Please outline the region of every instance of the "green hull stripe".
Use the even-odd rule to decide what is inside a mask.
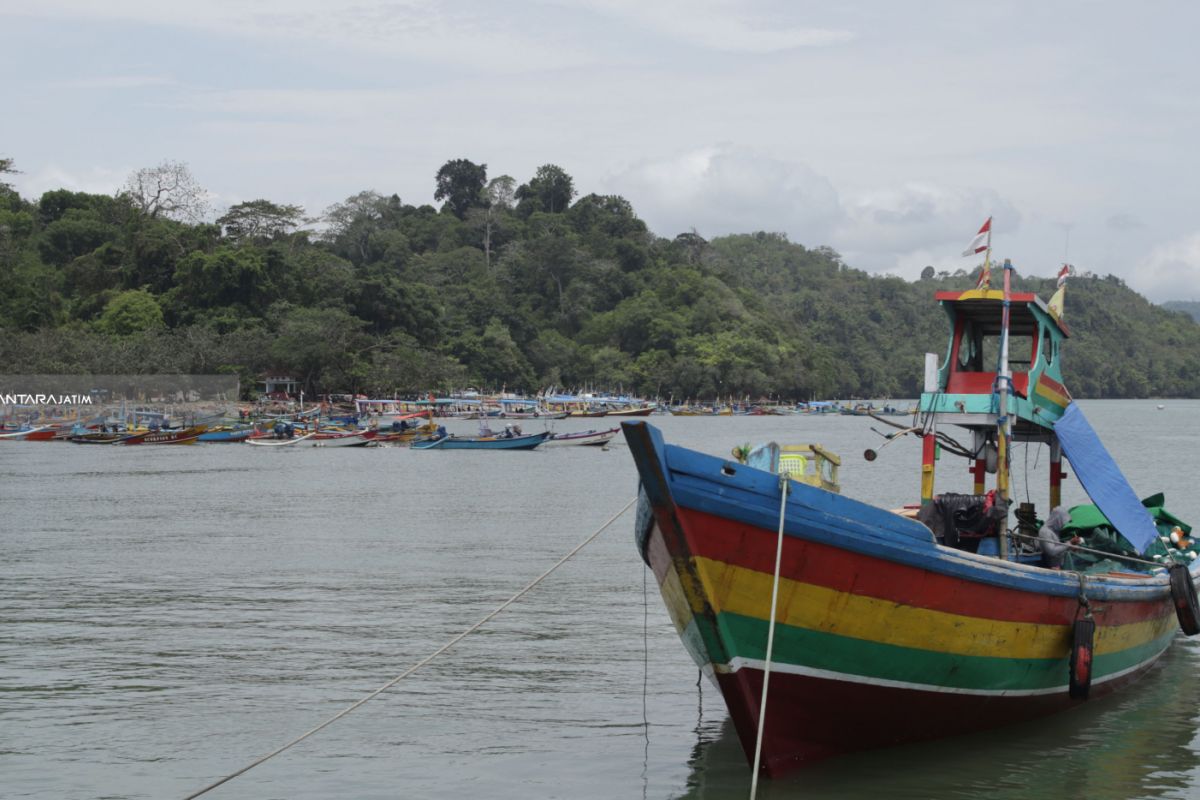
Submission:
[[[1065,640],[1061,659],[1022,659],[956,655],[879,643],[777,624],[772,662],[872,679],[975,690],[1037,690],[1064,686],[1067,680],[1069,655]],[[698,664],[726,664],[734,658],[758,661],[764,660],[768,621],[727,613],[717,615],[720,632],[706,619],[694,616],[681,639]],[[1095,681],[1128,669],[1154,656],[1168,645],[1176,630],[1172,626],[1162,636],[1122,651],[1094,656],[1093,673]],[[726,657],[715,660],[710,655],[719,653]]]

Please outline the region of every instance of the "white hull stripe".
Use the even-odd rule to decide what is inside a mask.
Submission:
[[[898,689],[940,693],[997,697],[1020,697],[1061,694],[1066,690],[1067,682],[1059,686],[1039,689],[1006,689],[998,690],[952,687],[883,679],[775,662],[771,667],[772,672],[832,680],[845,683],[863,684]],[[715,673],[732,674],[744,668],[763,670],[766,663],[762,660],[737,657],[726,664],[715,665],[711,664],[705,665],[702,669],[711,680],[715,680]],[[1144,668],[1159,658],[1166,647],[1132,667],[1094,679],[1093,685],[1102,685]]]

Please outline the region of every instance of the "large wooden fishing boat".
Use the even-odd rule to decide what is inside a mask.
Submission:
[[[183,445],[194,444],[208,428],[203,425],[177,429],[143,431],[127,436],[113,443],[128,445],[138,445],[142,444],[155,445]]]
[[[59,432],[54,426],[40,426],[24,429],[0,431],[0,441],[46,441],[53,440]]]
[[[1181,626],[1189,636],[1200,631],[1194,582],[1200,566],[1187,526],[1163,510],[1161,496],[1140,502],[1064,387],[1059,349],[1068,333],[1057,309],[1032,294],[1012,293],[1006,262],[1004,288],[936,294],[951,323],[949,358],[939,369],[928,358],[918,426],[895,434],[921,437],[920,511],[893,512],[764,470],[665,443],[658,429],[639,421],[622,423],[642,483],[636,538],[687,651],[722,693],[749,762],[772,777],[837,754],[902,742],[952,736],[1062,710],[1140,680],[1169,646]],[[1010,528],[1009,453],[1013,440],[1048,444],[1050,506],[1059,507],[1064,455],[1096,505],[1070,509],[1069,541],[1055,533],[1048,513],[1023,504]],[[935,495],[935,454],[967,457],[975,480],[974,495]],[[995,464],[995,487],[985,492],[990,465]],[[1021,343],[1010,361],[1010,341]]]

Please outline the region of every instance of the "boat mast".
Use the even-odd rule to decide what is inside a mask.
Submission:
[[[1003,266],[1004,274],[1003,304],[1000,349],[1000,360],[997,376],[998,412],[997,421],[997,500],[1004,502],[1006,509],[1009,498],[1009,465],[1008,452],[1011,429],[1011,423],[1008,411],[1008,403],[1011,378],[1009,367],[1009,342],[1011,291],[1011,276],[1013,268],[1009,259],[1005,259]],[[1002,560],[1008,560],[1007,530],[1001,530],[999,537],[999,555]],[[1002,525],[1007,526],[1007,514]]]

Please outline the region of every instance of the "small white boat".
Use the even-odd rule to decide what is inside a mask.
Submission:
[[[333,431],[312,433],[312,445],[318,447],[342,447],[365,446],[374,444],[374,439],[377,431],[371,430],[360,431],[338,432]]]
[[[316,434],[310,433],[305,435],[292,438],[280,438],[268,437],[250,438],[245,440],[246,444],[257,446],[277,447],[294,446],[311,439]]]
[[[601,446],[606,444],[616,437],[620,430],[619,426],[605,430],[593,430],[555,434],[544,443],[548,446],[581,445]]]

